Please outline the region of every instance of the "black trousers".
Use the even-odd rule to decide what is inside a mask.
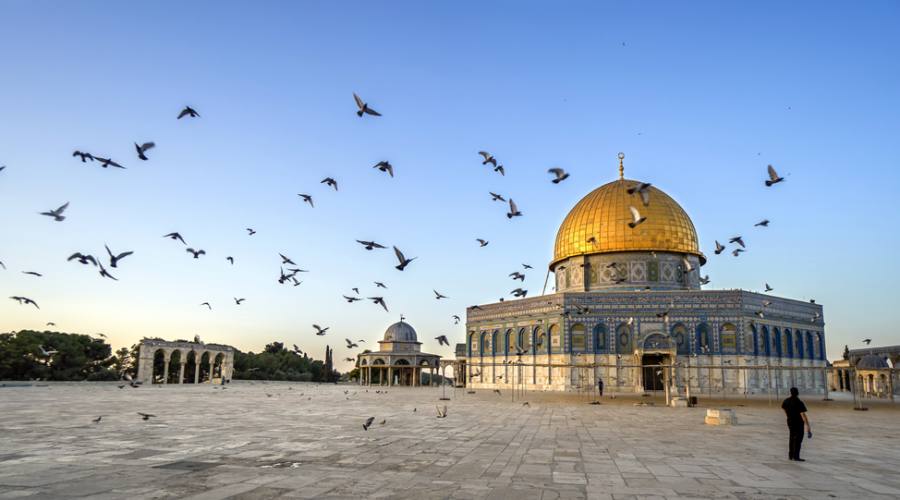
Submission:
[[[800,459],[800,454],[801,445],[804,435],[804,425],[802,422],[798,424],[789,424],[789,459]]]

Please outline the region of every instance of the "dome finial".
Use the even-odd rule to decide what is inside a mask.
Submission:
[[[619,162],[619,171],[620,179],[624,179],[624,167],[623,162],[625,155],[623,152],[619,152],[617,156],[618,156]]]

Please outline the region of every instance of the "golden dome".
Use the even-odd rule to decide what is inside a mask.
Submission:
[[[559,262],[572,256],[631,251],[653,251],[691,254],[699,256],[702,262],[706,260],[699,249],[698,238],[693,223],[681,206],[664,192],[652,186],[647,189],[649,193],[649,206],[643,206],[640,194],[629,195],[626,190],[640,182],[621,178],[596,189],[580,200],[568,214],[558,230],[551,269]],[[627,226],[632,220],[629,206],[634,206],[646,220],[634,228]]]

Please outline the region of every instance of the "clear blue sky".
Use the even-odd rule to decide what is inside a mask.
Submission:
[[[713,287],[758,290],[768,281],[779,295],[824,303],[829,358],[871,336],[877,344],[900,343],[892,312],[900,301],[896,222],[900,177],[900,30],[900,4],[893,2],[692,3],[652,2],[159,2],[153,3],[8,1],[0,3],[0,166],[0,261],[0,296],[25,295],[40,302],[41,311],[0,300],[0,330],[39,328],[51,320],[63,331],[107,334],[116,348],[148,335],[206,339],[257,351],[273,339],[296,343],[320,357],[327,341],[344,358],[343,337],[375,341],[402,312],[418,330],[426,351],[451,354],[431,339],[440,333],[461,342],[464,328],[449,319],[471,304],[495,301],[516,286],[506,277],[524,261],[536,267],[524,282],[532,294],[540,292],[558,224],[582,195],[617,176],[615,154],[624,150],[628,177],[650,181],[680,201],[697,226]],[[101,280],[93,270],[64,260],[74,250],[102,255],[104,242],[117,251],[135,250],[114,273],[121,281]],[[347,304],[339,297],[355,286],[370,297],[374,280],[385,281],[390,315],[370,303]],[[311,270],[300,287],[278,286],[279,251]],[[401,274],[389,250],[364,252],[355,238],[395,244],[417,260]],[[712,256],[713,240],[743,233],[750,249],[742,257]],[[129,169],[107,170],[70,158],[74,148],[113,157]],[[509,221],[487,191],[513,196],[526,216]],[[479,165],[478,149],[493,151],[508,169],[504,178]],[[179,244],[160,237],[175,230],[209,255],[193,261]],[[767,162],[775,165],[788,181],[769,190],[762,186]],[[354,90],[385,116],[356,118]],[[132,142],[156,141],[148,163],[135,159]],[[573,174],[561,185],[551,185],[545,169],[559,165]],[[63,224],[36,214],[71,201]],[[198,109],[202,119],[175,121],[175,116],[186,103]],[[389,159],[397,170],[394,180],[370,167]],[[338,194],[318,183],[326,175],[339,180]],[[314,337],[311,323],[332,327],[327,337]],[[313,194],[316,209],[300,203],[299,192]],[[773,221],[766,230],[751,227],[763,217]],[[432,288],[452,298],[435,302]],[[477,248],[476,237],[490,239],[489,247]],[[20,274],[27,270],[42,272],[43,279]],[[236,307],[231,297],[248,298]]]

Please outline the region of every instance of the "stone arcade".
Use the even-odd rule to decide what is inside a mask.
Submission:
[[[467,385],[474,388],[498,388],[518,385],[537,390],[591,390],[601,378],[607,390],[622,392],[671,391],[675,394],[712,390],[738,394],[781,392],[794,385],[806,393],[826,390],[823,308],[818,304],[741,290],[701,290],[701,267],[705,262],[692,221],[678,203],[657,187],[647,187],[648,201],[644,203],[639,193],[627,193],[641,182],[625,179],[620,155],[620,178],[594,190],[575,205],[558,230],[550,271],[555,275],[556,293],[468,308],[466,321],[467,339],[465,358]],[[637,207],[646,220],[632,229],[630,206]],[[731,249],[716,258],[733,260]]]
[[[196,343],[177,341],[173,342],[151,339],[144,339],[139,346],[138,380],[144,383],[158,383],[167,384],[173,377],[176,369],[178,374],[173,383],[197,383],[230,380],[233,372],[234,348],[225,345]],[[163,364],[163,373],[154,373],[154,360],[161,356]],[[194,367],[186,374],[186,369],[190,365]]]

